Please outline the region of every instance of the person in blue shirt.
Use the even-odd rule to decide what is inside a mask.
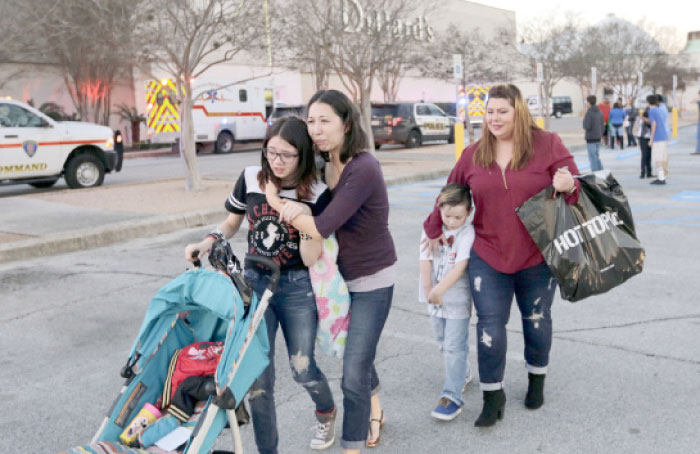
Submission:
[[[609,117],[609,122],[611,130],[610,137],[611,148],[614,149],[615,145],[615,138],[621,150],[624,148],[623,133],[623,125],[626,117],[626,113],[619,102],[616,102],[610,112]]]
[[[668,137],[667,112],[661,111],[667,108],[658,106],[658,99],[655,94],[647,96],[647,101],[650,107],[649,112],[649,120],[651,128],[651,137],[649,143],[652,150],[652,161],[657,168],[657,178],[650,183],[653,185],[665,185],[666,181],[665,164],[668,159],[667,150]]]
[[[700,154],[700,118],[699,116],[698,126],[697,124],[696,141],[696,151],[692,154]],[[698,95],[697,102],[699,113],[700,116],[700,92],[699,90]]]

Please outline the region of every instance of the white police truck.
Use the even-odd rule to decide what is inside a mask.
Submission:
[[[103,183],[105,173],[121,170],[121,157],[114,149],[114,138],[113,131],[107,127],[89,123],[77,122],[61,122],[55,121],[29,105],[10,99],[0,99],[0,184],[28,184],[40,188],[52,187],[63,176],[69,188],[82,188],[98,186]]]

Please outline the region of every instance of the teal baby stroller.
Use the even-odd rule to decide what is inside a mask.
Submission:
[[[184,454],[207,454],[211,452],[218,436],[228,424],[231,429],[235,454],[242,454],[242,446],[236,409],[245,411],[243,400],[249,388],[268,365],[269,344],[264,321],[264,314],[279,279],[279,269],[275,263],[263,257],[251,256],[246,259],[247,265],[269,269],[269,285],[259,300],[251,291],[242,278],[240,265],[226,241],[220,240],[214,244],[209,259],[215,270],[204,269],[195,262],[195,269],[186,272],[162,288],[151,301],[136,340],[121,373],[126,383],[90,444],[68,450],[63,453],[112,453],[139,454],[173,452]],[[154,447],[148,450],[137,443],[126,445],[120,441],[120,436],[143,407],[153,408],[163,395],[173,355],[184,347],[199,342],[223,343],[223,349],[212,380],[208,398],[200,403],[201,413],[183,443],[173,450]]]

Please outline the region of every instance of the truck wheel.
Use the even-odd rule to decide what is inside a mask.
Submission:
[[[381,149],[380,148],[382,144],[378,143],[375,142],[374,146],[375,150]]]
[[[28,183],[32,186],[36,188],[48,188],[53,186],[58,180],[56,178],[55,180],[43,181],[42,182]]]
[[[454,144],[455,142],[455,132],[454,127],[451,127],[450,129],[450,133],[448,137],[448,144]]]
[[[218,135],[215,147],[215,153],[229,153],[233,151],[234,143],[234,137],[229,131],[223,131]]]
[[[103,183],[105,172],[104,165],[95,155],[87,153],[74,156],[68,163],[66,167],[65,178],[67,184],[71,189],[92,187],[99,186]]]
[[[555,111],[554,116],[557,118],[561,118],[562,116],[562,112],[560,111]]]
[[[406,146],[409,148],[415,148],[420,146],[422,142],[421,134],[420,131],[414,129],[410,132],[408,137],[407,139]]]

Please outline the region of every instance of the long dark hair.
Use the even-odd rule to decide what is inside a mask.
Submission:
[[[318,90],[311,98],[307,106],[307,112],[309,112],[311,105],[318,102],[328,104],[341,119],[345,128],[345,133],[344,142],[341,149],[340,158],[341,162],[345,163],[351,158],[364,151],[368,148],[368,141],[367,136],[362,127],[359,111],[345,94],[337,90]],[[321,154],[325,161],[329,162],[328,153],[322,152]]]
[[[296,189],[298,200],[308,200],[311,195],[311,187],[316,180],[316,169],[313,148],[313,143],[308,133],[306,123],[297,117],[283,117],[275,122],[273,126],[267,131],[265,140],[262,147],[267,149],[267,145],[271,138],[278,136],[297,149],[299,154],[296,172],[297,185]],[[257,177],[259,183],[261,187],[268,181],[274,182],[278,189],[282,189],[281,180],[275,176],[266,157],[261,152],[261,164],[262,168]]]

